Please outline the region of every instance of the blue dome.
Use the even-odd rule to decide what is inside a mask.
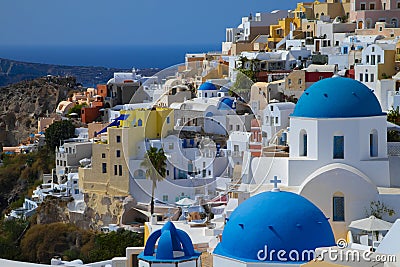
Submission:
[[[234,109],[234,100],[230,98],[224,98],[220,103],[218,109],[221,110],[227,110]]]
[[[173,223],[169,221],[160,229],[152,233],[147,240],[145,248],[143,252],[139,254],[138,258],[145,261],[150,262],[178,262],[191,260],[196,259],[200,256],[200,253],[195,251],[191,240],[188,234],[180,229],[176,229]],[[156,251],[155,246],[158,239],[158,246]]]
[[[217,87],[213,84],[209,82],[206,82],[202,84],[198,89],[199,90],[217,90]]]
[[[287,262],[298,262],[309,261],[308,257],[291,260],[288,255],[293,250],[297,251],[301,257],[302,252],[313,250],[319,247],[333,246],[335,243],[334,236],[328,220],[320,210],[312,203],[300,195],[288,192],[264,192],[252,197],[245,201],[234,210],[226,224],[222,236],[222,240],[214,251],[215,254],[248,262],[254,262],[265,261],[259,259],[259,251],[268,248],[268,253],[275,249],[275,254],[264,260],[271,262],[281,262],[277,256],[277,252],[281,250],[286,252]]]
[[[333,78],[327,78],[315,83],[304,92],[297,103],[294,111],[291,116],[297,117],[320,118],[338,118],[361,117],[380,116],[384,114],[378,101],[373,91],[363,84],[353,79],[338,77]]]

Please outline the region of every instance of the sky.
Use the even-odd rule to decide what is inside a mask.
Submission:
[[[225,37],[225,28],[237,26],[241,22],[241,17],[258,12],[265,12],[280,9],[294,9],[298,1],[292,0],[205,0],[199,1],[185,0],[0,0],[0,45],[64,45],[68,46],[79,45],[164,45],[211,44],[223,41]]]

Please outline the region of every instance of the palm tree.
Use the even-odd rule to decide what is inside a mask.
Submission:
[[[143,161],[141,164],[142,167],[146,168],[146,178],[152,181],[151,205],[151,214],[154,214],[154,195],[157,184],[157,182],[163,181],[165,179],[166,167],[166,157],[162,148],[158,149],[152,146],[147,152]]]

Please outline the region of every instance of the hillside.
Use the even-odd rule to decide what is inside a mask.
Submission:
[[[98,67],[76,66],[69,66],[23,62],[0,58],[0,87],[26,80],[30,80],[48,75],[61,76],[71,76],[75,77],[77,82],[82,84],[85,86],[94,86],[97,84],[105,83],[112,77],[114,72],[129,71],[125,69]],[[160,70],[157,69],[144,69],[139,72],[145,76],[151,76]]]
[[[57,104],[60,100],[65,99],[69,91],[76,88],[76,81],[74,77],[44,77],[28,81],[24,81],[0,88],[0,142],[5,146],[12,146],[17,144],[18,140],[22,140],[30,136],[28,135],[37,131],[37,118],[45,116],[47,111],[51,114],[55,111]]]

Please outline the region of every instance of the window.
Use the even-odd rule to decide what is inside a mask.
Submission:
[[[365,82],[368,82],[368,73],[365,73]]]
[[[207,93],[205,93],[204,96],[207,97]]]
[[[381,55],[377,55],[377,63],[380,63],[381,61]]]
[[[163,195],[163,202],[168,202],[168,195]]]
[[[118,175],[118,166],[116,165],[114,165],[114,175]]]
[[[233,125],[230,125],[230,131],[233,131]]]
[[[138,125],[139,127],[142,126],[142,120],[140,118],[138,121]]]
[[[397,8],[400,9],[400,2],[397,2]]]
[[[397,28],[398,26],[398,22],[397,18],[395,18],[391,19],[391,22],[390,22],[394,28]]]
[[[299,156],[307,156],[308,149],[307,140],[307,132],[305,130],[301,130],[300,132],[299,147]]]
[[[290,79],[288,79],[288,85],[291,85],[292,84],[292,80]]]
[[[366,4],[365,3],[361,3],[360,5],[360,9],[363,10],[367,9],[366,8]]]
[[[209,176],[211,176],[211,170],[209,170],[208,173]]]
[[[366,63],[369,63],[369,55],[367,55],[366,58]]]
[[[102,173],[107,173],[107,164],[106,163],[102,163]]]
[[[234,145],[234,151],[239,151],[239,145]],[[205,167],[204,165],[203,167]]]
[[[275,117],[275,125],[278,125],[279,119],[279,117]]]
[[[166,175],[169,176],[169,170],[166,170]]]
[[[121,155],[121,151],[120,150],[116,150],[116,156],[118,159]]]
[[[369,8],[370,10],[374,10],[375,8],[375,3],[370,3]]]
[[[75,195],[79,194],[79,189],[74,189],[74,193]]]
[[[319,76],[319,80],[325,79],[324,78],[324,76]]]
[[[335,193],[333,197],[333,221],[345,221],[345,213],[344,198],[343,194],[339,193]]]
[[[102,153],[102,158],[106,158],[106,154],[104,153]]]
[[[377,129],[376,131],[375,129],[371,131],[370,136],[370,157],[377,157],[378,155],[378,136]]]
[[[362,82],[363,80],[363,75],[361,72],[359,75],[359,81]]]
[[[333,158],[336,159],[344,159],[344,136],[334,136],[333,141]]]
[[[121,136],[117,135],[116,138],[116,142],[119,143],[121,142]]]
[[[57,160],[57,166],[59,166],[59,160]]]
[[[374,75],[372,72],[370,75],[370,82],[374,82]]]
[[[236,125],[236,131],[240,131],[240,125]]]
[[[119,176],[122,176],[123,171],[122,170],[122,165],[119,165]]]
[[[298,84],[301,85],[302,83],[302,79],[298,79]]]
[[[145,176],[145,172],[143,170],[139,169],[136,170],[136,172],[135,170],[133,175],[135,179],[143,179],[147,178]]]
[[[170,122],[170,118],[169,115],[166,119],[167,124],[171,123]]]

